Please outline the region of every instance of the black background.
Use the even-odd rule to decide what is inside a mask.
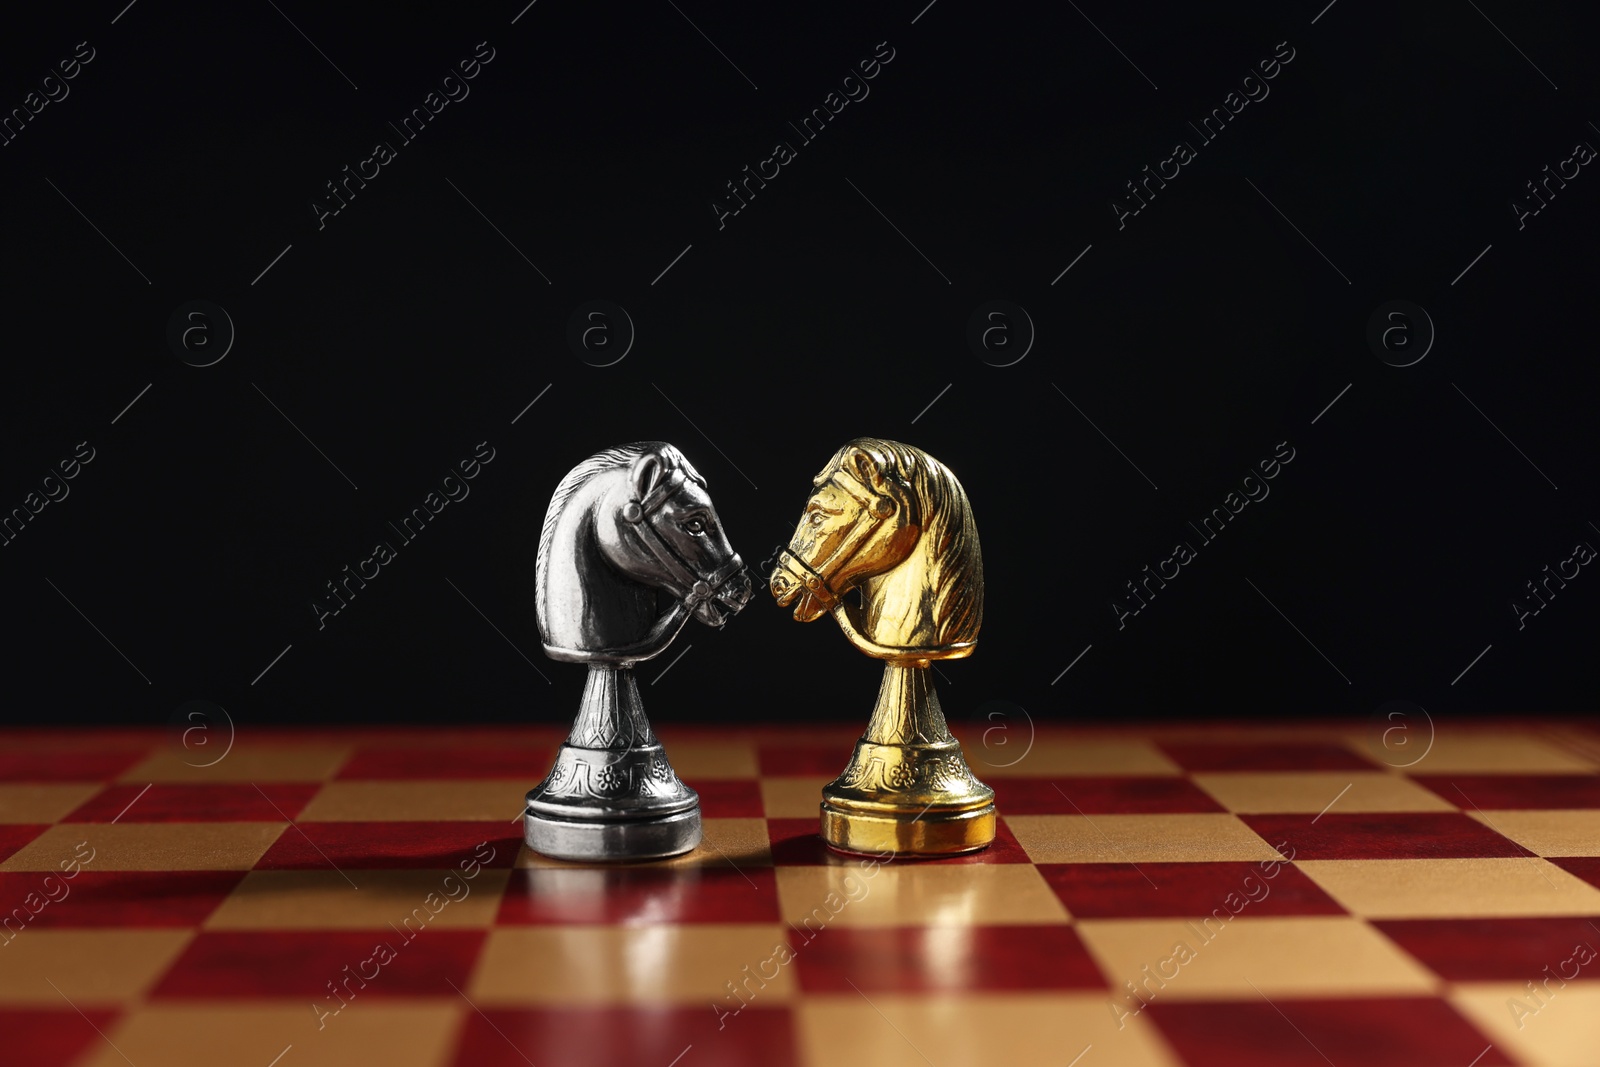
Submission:
[[[6,332],[0,508],[13,509],[84,439],[96,457],[0,554],[6,616],[4,714],[8,722],[161,724],[190,698],[220,703],[242,727],[298,722],[561,722],[574,707],[584,672],[543,658],[532,611],[533,550],[548,495],[569,466],[601,447],[644,438],[675,441],[705,475],[736,548],[755,566],[790,534],[816,469],[847,438],[867,433],[917,443],[955,468],[971,495],[986,551],[987,623],[975,657],[940,667],[946,712],[960,719],[1005,700],[1042,722],[1112,723],[1135,718],[1364,716],[1398,698],[1444,715],[1562,713],[1594,708],[1597,578],[1586,569],[1520,631],[1510,601],[1582,540],[1597,545],[1593,252],[1600,178],[1589,165],[1519,231],[1510,201],[1580,141],[1599,146],[1594,22],[1584,5],[1322,3],[1194,5],[772,5],[511,3],[373,8],[111,2],[57,9],[0,33],[0,107],[12,108],[85,39],[97,55],[0,155]],[[863,719],[878,672],[825,622],[802,627],[761,594],[721,633],[694,625],[640,676],[655,721]],[[396,561],[320,630],[311,603],[484,440],[496,458]],[[1200,557],[1119,631],[1112,602],[1281,443],[1296,457]],[[1364,339],[1371,312],[1393,298],[1422,304],[1438,332],[1427,358],[1405,369],[1382,363]],[[184,364],[165,340],[173,310],[195,298],[223,305],[238,330],[228,357],[205,369]],[[638,338],[618,365],[590,367],[565,342],[568,316],[591,298],[625,306]],[[1021,363],[995,368],[968,349],[967,318],[991,298],[1025,306],[1038,338]],[[389,130],[483,40],[495,57],[410,145]],[[1189,130],[1285,40],[1295,56],[1211,145]],[[895,56],[810,145],[790,130],[882,42]],[[1181,139],[1199,155],[1121,230],[1110,201]],[[783,139],[799,156],[720,230],[711,201]],[[310,203],[383,139],[398,157],[320,230]]]

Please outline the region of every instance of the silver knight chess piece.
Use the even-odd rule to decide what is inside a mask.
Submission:
[[[693,849],[702,840],[699,796],[678,779],[645,716],[632,667],[663,652],[690,617],[718,629],[750,599],[753,584],[725,535],[701,476],[675,446],[662,442],[640,442],[602,451],[574,467],[556,488],[544,520],[536,562],[536,609],[545,653],[555,660],[588,664],[587,683],[576,719],[546,778],[527,795],[524,824],[526,845],[544,855],[567,860],[643,860],[675,855]]]

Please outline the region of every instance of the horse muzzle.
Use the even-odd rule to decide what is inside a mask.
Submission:
[[[729,618],[745,607],[753,593],[753,587],[748,574],[736,554],[728,564],[718,572],[713,583],[698,581],[685,601],[691,609],[691,613],[698,621],[716,628],[721,628]]]
[[[779,605],[785,607],[794,602],[793,616],[797,621],[810,622],[825,615],[837,602],[824,579],[786,549],[781,553],[769,579],[769,589]]]

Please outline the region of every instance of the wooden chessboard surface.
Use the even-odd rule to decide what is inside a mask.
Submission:
[[[1595,1066],[1600,1048],[1600,732],[1567,723],[1449,724],[1400,751],[1367,723],[1042,731],[985,748],[977,729],[962,734],[974,772],[998,790],[1000,836],[987,852],[946,860],[873,863],[829,853],[815,837],[818,791],[846,762],[854,729],[727,731],[660,726],[673,766],[702,795],[706,841],[695,853],[662,863],[590,868],[531,856],[521,845],[520,798],[544,774],[558,734],[502,729],[247,732],[217,761],[162,734],[121,731],[10,731],[0,746],[0,1063],[32,1065],[564,1065],[1068,1065]]]

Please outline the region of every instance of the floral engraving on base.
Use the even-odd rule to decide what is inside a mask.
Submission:
[[[918,776],[927,786],[936,790],[946,790],[956,787],[967,786],[976,782],[963,760],[956,756],[931,757],[918,768]]]
[[[838,778],[836,784],[840,787],[850,789],[865,789],[874,778],[881,778],[882,760],[878,757],[873,757],[864,763],[854,760]]]
[[[566,785],[571,784],[566,780],[573,776],[569,773],[573,770],[572,765],[562,762],[557,762],[553,767],[536,792],[545,795],[560,793]]]
[[[689,792],[664,756],[647,752],[635,752],[607,760],[605,754],[597,754],[593,759],[567,749],[558,756],[555,764],[535,794],[551,801],[569,800],[578,801],[590,800],[623,801],[648,799],[675,800],[688,796]]]
[[[612,794],[628,787],[630,778],[627,768],[616,764],[608,764],[601,767],[592,774],[591,780],[595,790],[602,794]]]
[[[918,758],[914,757],[888,764],[881,756],[874,755],[863,761],[853,761],[834,784],[840,788],[868,792],[879,791],[909,793],[963,792],[979,784],[960,755],[931,754]]]

